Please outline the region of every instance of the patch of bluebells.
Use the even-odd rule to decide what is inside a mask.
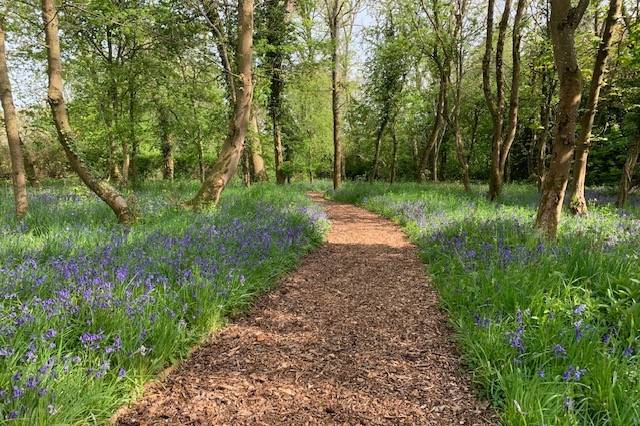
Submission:
[[[0,388],[0,419],[28,417],[36,407],[49,406],[52,414],[60,412],[55,405],[57,387],[68,374],[84,374],[87,380],[120,380],[126,377],[129,359],[154,355],[154,325],[164,319],[175,325],[176,333],[190,333],[189,325],[205,313],[204,309],[224,303],[236,288],[245,286],[247,275],[282,256],[298,256],[314,241],[318,241],[327,223],[325,212],[305,199],[286,196],[274,199],[249,194],[241,197],[231,197],[215,212],[194,214],[186,227],[145,231],[144,224],[132,230],[114,226],[97,228],[102,243],[92,248],[76,245],[71,238],[62,238],[55,248],[42,247],[12,252],[0,259],[0,380],[5,386]],[[51,203],[51,210],[61,203],[83,204],[94,201],[87,197],[61,193],[41,193],[35,203]],[[30,229],[17,229],[3,225],[0,231],[0,240],[19,237]],[[161,212],[168,204],[150,203]],[[168,359],[172,354],[156,354]],[[132,232],[143,233],[133,237]]]

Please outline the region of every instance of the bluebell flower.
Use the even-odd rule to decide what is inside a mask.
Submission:
[[[634,351],[633,347],[629,346],[623,351],[623,356],[627,357],[631,357],[634,353]]]
[[[574,402],[573,398],[566,396],[563,401],[563,407],[568,411],[572,410],[574,406]]]
[[[586,305],[584,304],[580,304],[575,307],[574,306],[573,313],[575,315],[579,315],[583,314],[586,310]]]
[[[560,358],[566,357],[567,353],[565,348],[561,345],[560,344],[556,344],[553,346],[553,350],[556,357],[562,357]]]

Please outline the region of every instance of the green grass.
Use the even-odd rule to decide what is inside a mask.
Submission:
[[[606,204],[591,203],[591,215],[586,218],[574,218],[564,214],[557,243],[546,243],[532,230],[537,192],[530,186],[508,186],[499,204],[489,203],[484,196],[487,188],[475,186],[472,194],[465,194],[460,186],[452,184],[406,184],[391,185],[347,184],[332,197],[354,203],[398,221],[420,248],[424,260],[453,323],[466,361],[482,394],[491,399],[500,412],[503,424],[512,425],[625,425],[640,424],[640,338],[640,266],[639,262],[640,226],[637,209],[621,212]],[[602,190],[590,196],[608,200]]]
[[[176,209],[177,202],[195,192],[195,182],[149,183],[135,190],[135,205],[141,220],[129,230],[119,226],[110,210],[81,186],[68,182],[47,185],[41,190],[30,193],[30,212],[23,224],[14,223],[9,188],[0,188],[0,391],[0,423],[39,425],[103,423],[116,409],[139,392],[143,384],[168,365],[184,357],[202,338],[224,324],[226,317],[250,306],[255,297],[271,288],[278,277],[295,266],[299,257],[321,242],[328,225],[322,213],[299,189],[262,184],[249,189],[231,188],[224,193],[220,208],[197,213]]]

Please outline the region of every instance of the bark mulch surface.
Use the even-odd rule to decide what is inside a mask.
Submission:
[[[438,307],[438,297],[429,284],[416,247],[409,243],[400,229],[390,222],[355,206],[324,201],[319,194],[312,194],[313,199],[324,206],[332,224],[327,243],[303,259],[298,269],[282,280],[277,290],[263,297],[247,315],[235,320],[163,379],[148,386],[142,398],[133,406],[122,411],[115,422],[122,425],[170,424],[175,425],[305,425],[328,424],[370,425],[387,424],[426,425],[482,425],[495,423],[497,419],[487,403],[474,397],[454,345],[445,315]]]

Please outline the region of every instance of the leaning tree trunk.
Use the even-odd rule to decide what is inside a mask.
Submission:
[[[7,58],[5,48],[4,16],[0,14],[0,94],[1,102],[4,113],[4,121],[10,153],[11,173],[14,197],[14,203],[16,218],[21,219],[27,214],[28,208],[28,203],[26,187],[26,175],[24,163],[23,148],[20,137],[19,132],[18,120],[12,94],[7,63]]]
[[[59,141],[69,161],[72,168],[87,187],[106,203],[107,203],[116,215],[120,223],[130,224],[135,220],[124,197],[106,182],[97,180],[76,151],[76,141],[70,124],[63,93],[63,87],[61,54],[58,30],[58,20],[57,11],[54,5],[54,0],[42,0],[42,17],[45,28],[45,34],[47,50],[48,74],[48,100],[52,113]]]
[[[559,222],[569,176],[574,150],[577,113],[581,98],[582,80],[581,72],[577,60],[575,45],[575,32],[590,0],[580,0],[579,4],[573,8],[567,0],[551,0],[551,15],[550,22],[554,61],[557,69],[560,84],[559,91],[559,102],[556,120],[555,136],[552,151],[552,160],[548,171],[544,179],[543,189],[539,203],[535,225],[548,239],[555,239]]]
[[[629,192],[631,188],[632,180],[633,176],[640,152],[640,136],[636,136],[635,140],[630,144],[628,155],[624,165],[617,198],[616,205],[619,208],[623,208],[627,201]]]
[[[223,145],[218,159],[208,172],[204,182],[195,197],[186,204],[191,207],[199,208],[207,204],[218,204],[221,194],[227,184],[235,174],[242,156],[250,116],[253,90],[252,73],[253,31],[253,22],[254,0],[239,0],[237,63],[238,77],[240,85],[237,91],[233,117],[230,122],[229,135]]]
[[[603,85],[612,38],[617,26],[622,7],[622,0],[610,0],[609,9],[594,66],[586,110],[582,117],[579,135],[576,143],[575,158],[573,169],[573,194],[570,206],[572,213],[579,215],[586,215],[588,211],[585,196],[585,186],[588,156],[590,148],[591,133],[595,117],[601,89]]]

